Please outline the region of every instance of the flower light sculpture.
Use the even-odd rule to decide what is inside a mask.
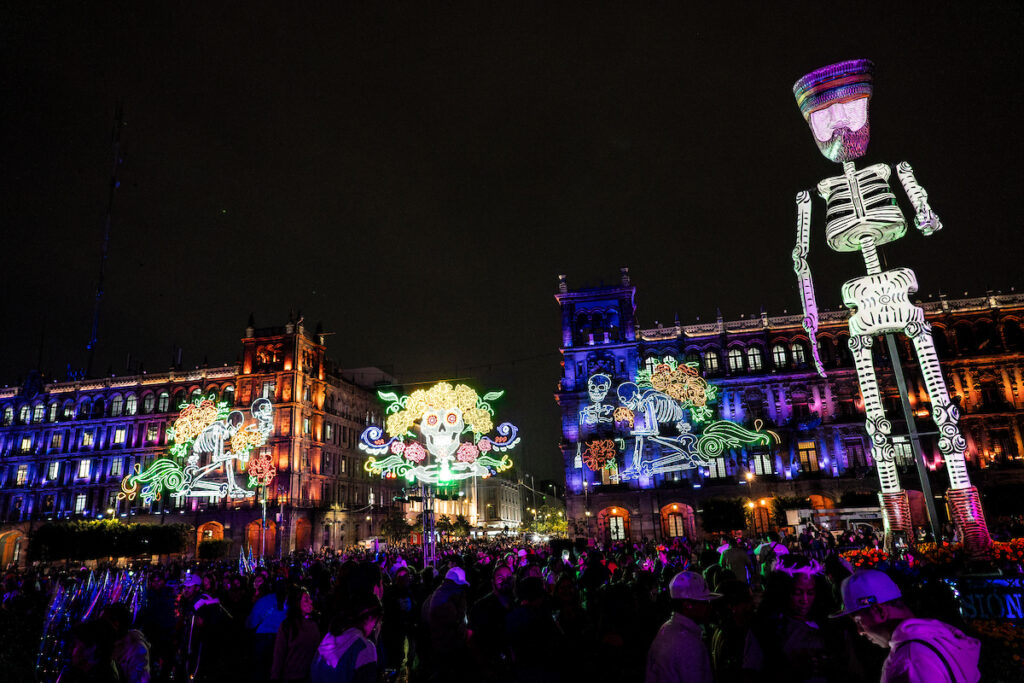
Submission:
[[[871,351],[876,336],[903,333],[913,344],[932,406],[932,418],[939,434],[938,446],[951,482],[947,497],[955,524],[968,549],[979,554],[991,546],[978,492],[969,481],[965,458],[967,443],[958,426],[958,409],[951,401],[936,353],[930,325],[925,319],[924,310],[912,302],[919,287],[913,270],[903,267],[884,269],[877,248],[905,237],[908,222],[889,183],[893,170],[888,164],[876,163],[858,170],[853,163],[866,154],[869,138],[869,104],[873,93],[874,63],[863,58],[824,66],[803,76],[793,86],[794,97],[823,156],[842,166],[842,174],[818,181],[815,191],[826,203],[824,234],[827,245],[835,252],[860,252],[867,274],[847,281],[842,288],[843,303],[852,311],[849,321],[850,343],[866,412],[866,428],[881,485],[880,501],[887,531],[911,532],[908,496],[900,485],[891,433],[892,426],[882,404]],[[811,230],[811,192],[797,193],[797,241],[792,256],[803,302],[803,326],[809,335],[814,362],[820,376],[826,376],[817,349],[818,310],[808,259]],[[944,227],[928,203],[928,194],[918,183],[911,165],[903,161],[894,169],[914,212],[913,226],[928,237]]]
[[[269,399],[261,398],[253,402],[249,411],[254,421],[247,423],[242,410],[229,410],[226,402],[215,402],[212,396],[198,398],[181,406],[179,415],[168,432],[170,457],[157,459],[144,469],[137,463],[132,472],[122,480],[118,500],[133,500],[139,495],[146,503],[160,499],[164,491],[169,491],[174,498],[193,497],[216,497],[245,498],[255,495],[255,491],[244,488],[235,481],[234,462],[249,463],[252,450],[265,444],[273,430],[273,407]],[[260,456],[255,467],[249,464],[250,486],[270,481],[275,472],[268,456]],[[223,480],[214,479],[209,475],[223,468]]]
[[[506,453],[519,444],[518,427],[508,422],[493,426],[494,410],[489,403],[503,396],[503,391],[488,392],[482,398],[471,387],[441,382],[428,389],[401,396],[391,392],[378,392],[379,397],[388,404],[384,430],[374,424],[364,430],[360,438],[359,448],[371,455],[363,466],[367,471],[388,478],[401,477],[424,484],[443,484],[477,476],[486,477],[511,468],[512,462]],[[495,436],[487,436],[493,429]]]

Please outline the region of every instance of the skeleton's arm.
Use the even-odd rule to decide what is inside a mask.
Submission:
[[[928,194],[917,182],[912,168],[908,162],[901,162],[897,167],[897,173],[903,187],[915,210],[915,225],[926,237],[943,228],[938,216],[931,210],[927,200]]]
[[[803,191],[797,194],[798,226],[797,242],[792,254],[793,262],[801,292],[804,316],[803,321],[803,327],[808,334],[812,355],[817,372],[822,378],[826,376],[820,358],[816,336],[818,325],[818,312],[811,273],[806,258],[809,252],[809,247],[811,212],[811,201],[809,192]]]

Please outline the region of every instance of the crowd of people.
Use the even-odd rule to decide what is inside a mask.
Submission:
[[[175,562],[139,568],[149,576],[146,597],[136,615],[117,603],[75,628],[61,683],[238,680],[334,683],[487,681],[541,683],[567,680],[666,683],[678,681],[978,681],[978,642],[954,626],[958,614],[952,594],[913,591],[879,571],[856,572],[836,553],[835,543],[873,546],[880,540],[869,531],[838,538],[811,529],[786,539],[769,533],[753,544],[733,535],[691,546],[685,539],[596,547],[560,541],[538,546],[514,541],[468,541],[440,546],[434,566],[424,566],[419,546],[298,555],[247,567],[226,563]],[[41,586],[39,575],[9,573],[3,609],[13,609]]]

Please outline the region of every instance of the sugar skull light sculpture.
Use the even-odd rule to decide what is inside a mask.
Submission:
[[[471,387],[441,382],[426,390],[418,390],[405,397],[389,392],[379,392],[380,398],[389,404],[384,430],[375,425],[367,428],[360,437],[360,448],[371,455],[364,466],[367,471],[387,477],[404,476],[408,481],[428,484],[441,484],[479,476],[486,477],[511,468],[512,462],[506,453],[519,443],[518,428],[507,422],[493,426],[493,409],[489,403],[503,396],[503,391],[486,393],[482,398]],[[493,430],[497,432],[494,437],[487,435]],[[419,429],[419,439],[413,429]]]
[[[867,274],[847,281],[842,288],[843,303],[851,309],[849,345],[855,361],[866,413],[866,428],[881,484],[881,502],[887,531],[911,532],[908,497],[899,482],[890,422],[883,409],[871,353],[872,342],[879,335],[898,333],[906,335],[914,346],[932,405],[932,417],[939,435],[938,445],[952,484],[948,497],[959,532],[969,550],[979,553],[991,544],[976,488],[970,485],[965,462],[966,442],[957,425],[958,414],[949,397],[935,351],[930,324],[926,322],[923,309],[913,304],[911,298],[918,288],[915,272],[905,267],[882,269],[877,247],[904,237],[908,223],[890,186],[891,168],[880,162],[857,170],[853,162],[866,154],[869,137],[869,105],[873,92],[875,66],[868,60],[860,59],[837,63],[812,71],[797,81],[792,88],[799,107],[823,156],[842,165],[842,174],[820,180],[815,191],[826,202],[825,243],[836,252],[861,252]],[[808,260],[811,231],[811,192],[797,194],[798,235],[792,255],[803,302],[803,325],[812,343],[812,355],[819,375],[825,376],[817,346],[818,309]],[[908,162],[897,164],[896,172],[915,213],[914,226],[927,237],[942,228]]]

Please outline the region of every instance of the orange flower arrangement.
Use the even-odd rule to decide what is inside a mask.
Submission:
[[[847,560],[854,568],[861,569],[875,568],[879,563],[889,560],[889,554],[880,549],[873,548],[865,549],[852,550],[841,553],[841,557]]]

